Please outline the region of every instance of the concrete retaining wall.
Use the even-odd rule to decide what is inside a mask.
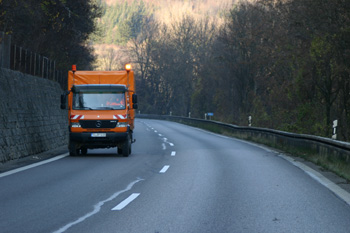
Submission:
[[[67,144],[68,129],[67,120],[67,111],[60,110],[60,97],[62,90],[57,82],[52,81],[24,74],[20,72],[0,68],[0,162],[11,160],[35,154],[62,146]]]

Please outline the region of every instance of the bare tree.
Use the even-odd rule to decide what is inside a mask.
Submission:
[[[110,70],[115,70],[119,69],[118,65],[117,55],[117,51],[113,48],[108,48],[106,52],[102,55],[100,59],[101,59],[101,69],[103,70],[112,71]]]

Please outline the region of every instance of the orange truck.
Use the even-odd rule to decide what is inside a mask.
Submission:
[[[88,149],[117,147],[117,152],[125,157],[129,156],[131,152],[131,144],[136,141],[133,138],[135,111],[137,108],[137,97],[135,90],[134,74],[131,69],[131,65],[127,64],[124,71],[76,71],[76,66],[72,65],[72,71],[68,71],[68,91],[61,96],[61,109],[67,109],[68,102],[69,141],[68,148],[71,156],[75,156],[81,154],[87,154]]]

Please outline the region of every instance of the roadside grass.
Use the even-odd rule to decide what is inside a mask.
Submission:
[[[343,160],[338,158],[329,156],[327,157],[324,156],[320,156],[316,154],[312,154],[304,157],[306,159],[320,166],[329,171],[331,171],[335,173],[339,176],[345,178],[349,183],[350,181],[350,164]]]

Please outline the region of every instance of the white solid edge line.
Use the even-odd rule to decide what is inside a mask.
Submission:
[[[169,165],[165,165],[160,171],[159,173],[165,173],[167,171],[170,166]]]
[[[69,154],[70,153],[66,153],[61,155],[60,155],[40,162],[29,165],[22,167],[6,172],[0,174],[0,178],[7,176],[23,171],[36,167],[61,159],[68,156]]]
[[[127,198],[119,204],[110,210],[122,210],[124,208],[134,200],[141,194],[139,193],[134,193],[132,194]]]
[[[294,159],[282,154],[279,154],[279,156],[290,162],[295,166],[299,168],[305,172],[311,177],[330,190],[349,205],[350,205],[350,193],[349,193],[333,182],[331,181],[315,170],[300,162],[294,160]]]

